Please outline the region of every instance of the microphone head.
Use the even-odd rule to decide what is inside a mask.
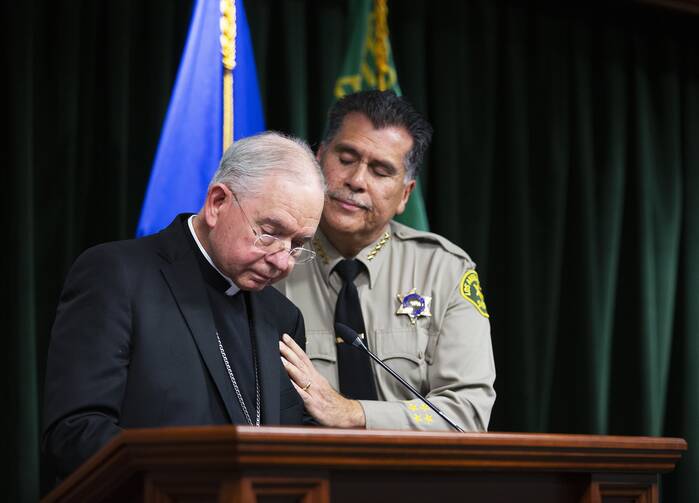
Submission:
[[[348,326],[342,323],[336,322],[334,325],[336,335],[342,338],[344,342],[353,346],[363,348],[364,344],[361,339],[358,333]]]

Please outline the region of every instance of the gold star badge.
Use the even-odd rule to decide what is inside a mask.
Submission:
[[[432,298],[418,294],[415,288],[413,288],[404,296],[399,293],[397,296],[399,306],[396,312],[397,315],[404,314],[408,316],[412,324],[415,325],[417,317],[431,317],[430,306]]]

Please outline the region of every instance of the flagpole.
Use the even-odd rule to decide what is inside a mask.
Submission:
[[[234,136],[234,111],[233,88],[233,73],[236,63],[236,48],[235,44],[236,34],[236,13],[235,0],[223,0],[220,4],[221,13],[220,26],[220,36],[223,70],[223,152],[232,144]]]
[[[195,0],[187,37],[161,133],[137,229],[137,236],[153,234],[167,226],[178,214],[197,212],[205,199],[209,182],[221,159],[222,149],[230,146],[234,139],[252,135],[265,130],[264,114],[258,87],[254,56],[244,3],[238,0]]]

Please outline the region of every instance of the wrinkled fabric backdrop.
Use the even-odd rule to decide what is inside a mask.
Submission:
[[[431,227],[466,249],[477,263],[491,318],[498,379],[491,430],[683,436],[691,447],[675,472],[663,478],[664,502],[687,502],[699,494],[699,115],[699,16],[619,1],[603,7],[562,8],[551,2],[523,9],[517,1],[391,1],[389,19],[398,76],[405,95],[432,121],[436,134],[422,178]],[[70,263],[90,244],[132,237],[191,14],[190,0],[161,0],[112,2],[27,0],[2,6],[2,94],[6,102],[6,129],[0,154],[7,178],[2,225],[10,253],[2,263],[4,328],[3,445],[7,501],[33,501],[50,486],[52,474],[39,457],[41,405],[46,351],[58,297]],[[268,127],[304,137],[317,146],[347,42],[347,1],[266,0],[247,3]]]

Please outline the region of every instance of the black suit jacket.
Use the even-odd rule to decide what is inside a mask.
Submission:
[[[88,250],[79,257],[69,273],[60,300],[51,336],[46,374],[43,447],[61,475],[67,475],[124,428],[182,425],[245,424],[246,420],[237,401],[217,344],[215,326],[203,278],[194,252],[186,234],[186,215],[179,215],[169,227],[154,236],[99,245]],[[302,424],[303,405],[281,365],[278,342],[282,333],[287,333],[302,345],[305,341],[303,319],[299,310],[275,289],[269,287],[259,292],[250,292],[249,300],[258,357],[263,424]]]

